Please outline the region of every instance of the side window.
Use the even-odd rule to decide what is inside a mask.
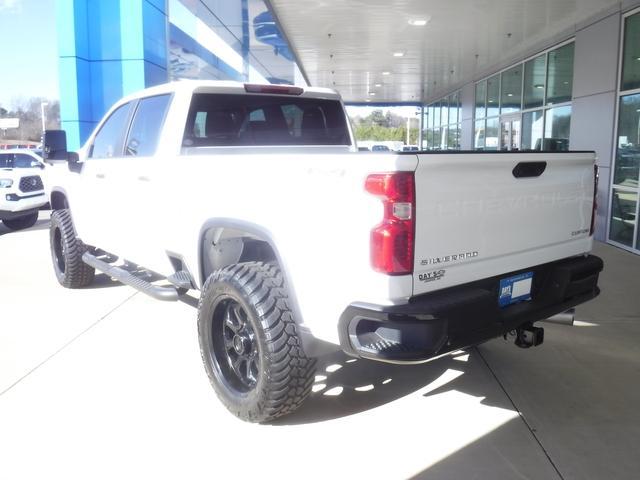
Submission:
[[[129,115],[131,104],[127,103],[115,110],[102,126],[100,130],[95,137],[90,157],[93,158],[108,158],[121,156],[121,144]]]
[[[145,98],[139,101],[128,137],[126,143],[125,156],[149,156],[154,155],[158,141],[160,132],[169,103],[170,95],[166,94]]]
[[[37,167],[41,164],[37,160],[29,155],[25,154],[16,154],[14,161],[14,168],[30,168]]]
[[[0,168],[13,168],[13,154],[0,154]]]

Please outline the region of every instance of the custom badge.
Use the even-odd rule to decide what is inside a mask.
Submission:
[[[441,270],[434,271],[425,273],[419,274],[419,280],[426,283],[442,279],[445,276],[446,270],[441,269]]]

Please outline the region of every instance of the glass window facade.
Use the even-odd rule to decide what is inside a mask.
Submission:
[[[548,53],[547,85],[546,94],[546,101],[547,105],[557,104],[571,101],[573,77],[574,44],[571,43]]]
[[[640,88],[640,15],[636,14],[625,18],[625,28],[623,54],[623,60],[621,80],[621,90],[631,90]]]
[[[506,71],[501,74],[501,107],[500,109],[502,114],[516,112],[521,109],[522,97],[522,65],[519,65]]]
[[[538,108],[544,104],[544,99],[546,64],[546,55],[541,55],[525,63],[524,68],[524,88],[523,109]]]
[[[213,0],[168,0],[169,12],[169,75],[172,80],[182,78],[230,80],[282,84],[306,84],[294,60],[294,55],[263,0],[252,0],[248,1],[232,0],[224,2]]]
[[[425,106],[423,110],[423,141],[422,148],[425,150],[460,150],[461,122],[461,115],[460,92],[457,91],[437,101]]]
[[[571,107],[573,76],[574,43],[572,42],[551,50],[477,83],[475,90],[475,109],[474,149],[482,150],[568,150],[571,119]]]
[[[618,102],[617,132],[615,142],[616,153],[614,160],[609,221],[609,240],[640,253],[640,229],[638,223],[640,196],[639,184],[640,180],[640,12],[626,16],[624,24],[622,61],[620,67],[620,88]]]
[[[476,84],[475,89],[475,118],[486,118],[486,81],[481,81]]]

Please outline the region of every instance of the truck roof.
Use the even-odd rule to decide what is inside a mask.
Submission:
[[[272,91],[264,91],[265,94],[275,95],[280,94],[274,90],[283,89],[282,95],[292,95],[284,91],[288,88],[295,89],[300,89],[301,93],[296,93],[293,95],[304,97],[320,98],[340,100],[340,95],[337,91],[327,88],[292,86],[294,85],[258,84],[230,81],[204,80],[178,80],[141,90],[123,98],[117,103],[122,103],[126,101],[142,97],[176,92],[193,93],[191,92],[204,93],[222,93],[245,94],[261,94],[258,92],[249,92],[245,89],[247,85],[258,88],[261,87]]]

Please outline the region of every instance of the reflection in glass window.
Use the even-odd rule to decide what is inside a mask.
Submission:
[[[428,149],[432,149],[433,147],[433,130],[434,129],[430,128],[427,130],[427,134],[426,139],[427,144],[426,148]]]
[[[495,75],[487,80],[487,110],[486,112],[487,116],[494,116],[498,115],[499,111],[500,80],[500,75]]]
[[[459,95],[457,91],[450,96],[449,107],[450,107],[449,112],[449,123],[452,124],[457,123],[459,118]]]
[[[428,114],[429,120],[428,126],[430,130],[432,130],[434,125],[434,114],[435,110],[433,105],[432,105],[428,107]]]
[[[485,137],[485,150],[498,150],[499,144],[499,137],[500,123],[498,118],[491,118],[486,120]]]
[[[571,115],[571,106],[563,106],[546,110],[545,115],[545,133],[544,137],[543,150],[552,151],[567,151],[569,148],[569,139]]]
[[[523,114],[522,121],[522,143],[521,148],[524,150],[539,150],[542,148],[543,126],[543,113],[542,109],[537,111],[527,112]]]
[[[628,17],[625,21],[625,37],[624,42],[621,90],[627,90],[640,88],[640,13]]]
[[[459,143],[460,134],[459,125],[452,125],[448,128],[447,139],[447,148],[450,150],[456,150],[460,148],[460,141]]]
[[[640,94],[636,94],[621,97],[620,102],[618,126],[617,149],[614,176],[614,184],[631,187],[638,188],[639,181],[640,159]]]
[[[523,108],[527,109],[539,107],[543,106],[544,97],[546,60],[545,59],[545,55],[541,55],[525,63],[524,72],[524,97]]]
[[[438,150],[440,149],[440,146],[442,139],[441,129],[439,127],[435,127],[433,133],[433,149]]]
[[[441,111],[440,102],[435,102],[434,107],[434,120],[433,124],[434,128],[439,126],[441,125],[440,121]]]
[[[448,147],[448,127],[444,126],[446,127],[442,127],[441,138],[441,142],[440,149],[445,151]]]
[[[610,239],[630,247],[633,247],[633,234],[637,220],[636,216],[637,208],[637,192],[618,189],[614,188],[612,192],[611,214],[610,225]]]
[[[145,98],[140,101],[136,110],[126,143],[125,152],[125,156],[152,156],[155,152],[166,110],[169,104],[170,95],[166,94]],[[196,126],[198,119],[196,118]]]
[[[474,148],[477,150],[483,150],[485,147],[485,120],[483,119],[481,120],[476,120],[475,124],[474,137]]]
[[[128,120],[131,103],[128,103],[119,107],[115,110],[101,127],[94,140],[90,155],[91,158],[101,158],[122,157],[122,146],[125,129]]]
[[[521,106],[522,72],[522,65],[519,65],[506,71],[501,74],[501,86],[502,90],[501,101],[501,113],[504,114],[519,111]]]
[[[556,104],[570,101],[572,96],[573,69],[574,49],[574,44],[571,43],[552,51],[548,53],[547,92],[547,105]]]
[[[476,84],[475,89],[475,118],[477,119],[485,117],[486,113],[486,81],[483,81]]]
[[[448,97],[446,97],[440,102],[441,104],[441,125],[444,126],[449,124],[449,101]]]

